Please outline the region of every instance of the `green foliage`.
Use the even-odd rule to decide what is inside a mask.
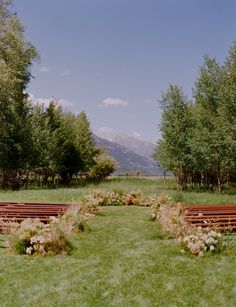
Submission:
[[[112,192],[115,192],[113,193],[117,194],[121,196],[125,193],[123,189],[118,187],[114,187],[116,188],[113,188]]]
[[[65,231],[61,228],[59,224],[55,223],[51,226],[52,240],[49,245],[48,253],[59,254],[66,254],[70,255],[74,248],[73,244],[71,242],[68,237],[65,233]]]
[[[84,203],[80,203],[73,206],[61,217],[60,222],[63,226],[63,228],[67,230],[67,232],[84,232],[87,227],[87,223],[88,217],[92,214],[90,213],[94,214],[98,212],[96,211],[98,210],[91,212],[91,206],[87,205]]]
[[[78,220],[80,221],[76,221],[75,225],[75,229],[80,232],[84,232],[86,227],[85,223],[83,222],[85,221]]]
[[[67,185],[76,180],[78,175],[84,180],[91,180],[100,181],[113,172],[114,167],[114,163],[108,155],[97,153],[102,152],[95,147],[87,118],[85,113],[77,117],[70,113],[63,112],[62,107],[52,100],[47,108],[38,104],[32,109],[31,118],[31,129],[32,143],[31,150],[33,157],[30,158],[27,169],[21,169],[21,173],[14,169],[14,162],[12,172],[8,170],[2,179],[2,183],[8,175],[8,182],[12,181],[12,187],[16,180],[16,176],[20,177],[19,186],[24,184],[22,178],[24,177],[27,182],[26,187],[31,183],[36,183],[41,186],[56,186],[59,184]]]
[[[85,172],[90,170],[90,168],[96,164],[95,162],[95,158],[97,154],[97,149],[96,149],[94,141],[92,132],[90,128],[90,124],[88,120],[87,116],[85,112],[82,112],[78,114],[79,115],[75,118],[74,125],[76,142],[76,148],[79,150],[82,162],[83,162],[81,170]]]
[[[29,245],[30,245],[30,241],[26,239],[18,239],[16,238],[12,243],[12,248],[16,254],[20,254],[21,255],[26,254],[26,250]]]
[[[184,201],[184,196],[182,192],[177,192],[173,197],[174,202],[177,203],[183,203]]]
[[[98,152],[94,142],[92,133],[86,113],[82,112],[77,116],[64,112],[61,107],[55,101],[51,101],[48,107],[41,105],[32,106],[26,91],[31,78],[31,67],[33,62],[38,59],[38,53],[34,46],[24,37],[24,29],[18,17],[12,10],[11,1],[0,1],[0,119],[1,123],[0,132],[0,187],[17,189],[23,186],[28,187],[32,182],[40,186],[56,186],[60,183],[69,185],[79,174],[82,179],[86,179],[91,168],[97,164],[96,159]],[[93,169],[93,175],[101,180],[105,177],[99,173],[98,177]],[[100,172],[101,167],[97,167]]]
[[[106,153],[102,151],[99,155],[96,156],[94,166],[90,169],[89,176],[90,180],[93,181],[99,182],[103,180],[113,173],[116,170],[117,166],[114,160]]]
[[[188,141],[191,137],[191,129],[193,125],[191,106],[184,95],[182,89],[176,86],[170,85],[168,92],[163,94],[161,103],[163,111],[161,131],[164,139],[160,141],[156,150],[156,157],[164,167],[165,169],[170,170],[176,175],[181,186],[186,187],[188,174],[191,168],[192,161],[191,160],[190,149]]]
[[[0,117],[1,121],[0,134],[0,170],[2,170],[2,177],[1,184],[7,187],[12,185],[12,180],[8,181],[8,172],[17,180],[17,171],[22,168],[26,168],[31,163],[32,147],[32,142],[30,114],[30,106],[27,100],[28,96],[25,91],[30,80],[31,74],[30,68],[34,60],[38,58],[37,52],[34,46],[24,38],[24,29],[15,13],[11,10],[10,1],[0,1],[0,72]]]
[[[217,189],[222,191],[222,185],[226,182],[235,182],[236,164],[235,154],[236,148],[236,79],[235,75],[236,51],[236,43],[234,43],[224,64],[220,65],[217,61],[206,56],[203,64],[200,68],[198,77],[195,83],[194,90],[194,101],[190,104],[186,99],[182,91],[178,87],[171,85],[168,91],[163,96],[161,101],[163,110],[163,114],[161,128],[163,138],[157,145],[155,157],[166,170],[171,170],[177,178],[179,183],[183,189],[191,187],[192,188]]]
[[[55,108],[55,105],[50,104],[49,108],[54,106],[54,110],[48,109],[47,111],[50,119],[52,116],[58,116],[58,120],[49,120],[49,125],[52,130],[52,139],[49,148],[50,157],[52,169],[61,177],[63,184],[67,184],[71,182],[73,175],[76,175],[78,171],[82,169],[83,162],[81,157],[81,153],[77,147],[75,142],[76,138],[74,131],[74,117],[72,114],[68,113],[63,114],[61,108]],[[56,113],[52,114],[53,111]]]

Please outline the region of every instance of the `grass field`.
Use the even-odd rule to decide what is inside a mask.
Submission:
[[[213,192],[182,192],[177,189],[176,182],[172,179],[153,179],[134,177],[129,178],[120,177],[108,180],[98,185],[88,185],[84,187],[71,188],[49,189],[41,190],[37,189],[33,190],[7,191],[0,191],[0,201],[10,200],[15,201],[27,201],[50,202],[77,202],[85,194],[86,194],[93,189],[103,189],[108,191],[117,190],[121,190],[129,192],[131,191],[140,189],[145,195],[165,193],[172,197],[173,202],[182,198],[182,202],[193,204],[198,203],[218,203],[225,204],[236,203],[236,193],[232,194]]]
[[[71,256],[59,256],[33,257],[8,254],[6,248],[0,248],[0,306],[205,306],[236,306],[236,258],[235,249],[220,255],[199,257],[181,254],[178,243],[164,235],[157,222],[150,221],[151,209],[139,207],[109,207],[101,209],[100,213],[89,221],[90,230],[84,233],[73,236],[73,242],[76,248]],[[75,201],[92,188],[99,188],[92,186],[86,188],[70,189],[21,191],[15,192],[0,192],[0,200],[65,201]],[[174,189],[174,182],[170,181],[164,185],[162,181],[139,179],[118,179],[104,183],[98,187],[108,190],[121,189],[128,191],[142,188],[145,194],[165,192],[173,197],[179,192]],[[184,201],[189,202],[236,203],[236,195],[223,195],[211,193],[192,193],[183,193]],[[231,244],[236,243],[232,236]],[[5,245],[3,240],[0,244]]]

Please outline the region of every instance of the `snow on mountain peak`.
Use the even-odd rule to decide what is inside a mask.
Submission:
[[[154,144],[151,142],[145,139],[141,134],[137,132],[133,132],[132,134],[127,134],[120,132],[108,127],[101,127],[98,131],[97,135],[108,140],[116,143],[127,148],[132,151],[138,154],[146,157],[151,158],[152,155],[154,150]]]

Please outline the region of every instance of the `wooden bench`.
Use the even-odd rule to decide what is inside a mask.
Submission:
[[[6,222],[14,221],[15,222],[21,222],[25,219],[30,218],[38,218],[44,223],[50,223],[50,217],[55,216],[53,217],[58,217],[64,214],[68,208],[72,205],[68,204],[46,203],[34,203],[4,202],[0,202],[0,217],[1,221]]]
[[[190,224],[196,227],[200,226],[203,227],[213,227],[223,231],[226,230],[236,231],[236,204],[216,205],[211,205],[208,204],[204,205],[183,205],[183,214],[186,221]]]

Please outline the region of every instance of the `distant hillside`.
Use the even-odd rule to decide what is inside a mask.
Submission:
[[[135,133],[132,135],[124,134],[113,129],[105,127],[99,129],[98,135],[103,138],[112,142],[114,142],[122,146],[123,146],[139,155],[149,158],[153,158],[152,157],[154,150],[155,144],[145,139],[139,135],[140,134]]]
[[[118,144],[94,135],[95,141],[98,147],[102,147],[106,149],[106,150],[117,162],[119,166],[118,171],[117,169],[116,174],[123,174],[127,173],[134,174],[138,173],[144,175],[163,175],[162,169],[158,167],[156,162],[150,158],[145,157],[134,152],[125,147]]]

